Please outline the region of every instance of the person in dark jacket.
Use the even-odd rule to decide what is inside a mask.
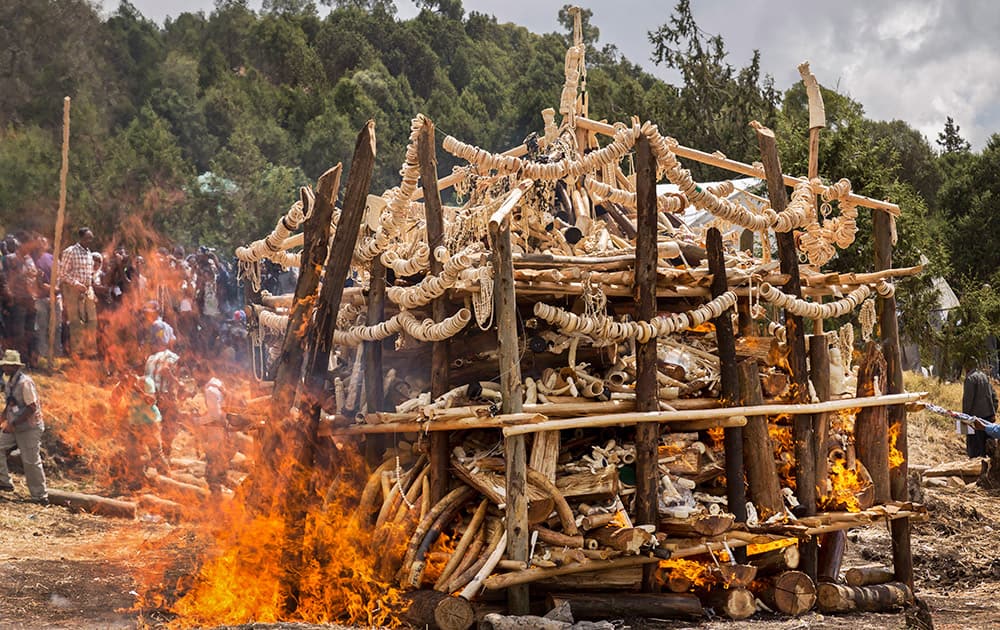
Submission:
[[[979,367],[977,362],[971,361],[966,364],[967,375],[964,382],[962,408],[963,413],[980,418],[989,423],[993,423],[996,413],[998,400],[997,395],[988,377]],[[977,428],[966,434],[966,440],[967,456],[972,458],[985,456],[987,434],[983,429]]]

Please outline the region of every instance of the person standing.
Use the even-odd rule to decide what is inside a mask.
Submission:
[[[53,312],[56,322],[56,332],[55,339],[61,339],[62,315],[58,296],[55,305],[50,303],[50,291],[51,273],[53,265],[53,257],[48,239],[38,236],[36,257],[34,260],[38,273],[39,296],[36,302],[36,331],[35,340],[37,357],[48,357],[49,349],[49,318]],[[53,351],[54,355],[59,353]]]
[[[161,415],[156,405],[155,386],[151,378],[140,375],[126,374],[116,385],[112,392],[111,398],[112,406],[124,420],[125,446],[125,454],[123,465],[126,487],[130,490],[137,490],[143,487],[146,478],[145,473],[148,466],[154,466],[160,474],[167,475],[170,470],[162,450]]]
[[[998,398],[988,377],[979,367],[975,359],[966,363],[967,374],[963,386],[962,413],[980,418],[989,423],[993,422],[996,414]],[[987,435],[983,429],[969,427],[966,433],[966,444],[967,456],[972,458],[985,456]]]
[[[24,370],[24,365],[17,350],[6,350],[0,360],[0,367],[6,377],[4,388],[6,400],[0,432],[0,491],[14,491],[13,485],[6,462],[6,453],[16,446],[20,451],[25,476],[32,502],[48,505],[48,495],[45,476],[40,458],[40,447],[44,426],[37,389],[33,380]]]
[[[154,339],[153,344],[155,352],[148,357],[145,368],[145,376],[153,381],[156,398],[156,403],[162,419],[161,426],[162,450],[165,458],[168,462],[172,448],[172,443],[179,429],[180,422],[179,393],[180,388],[179,369],[179,355],[170,350],[169,345],[160,337]]]
[[[94,299],[92,286],[94,273],[93,260],[90,249],[94,239],[92,231],[86,227],[79,228],[77,242],[63,250],[59,263],[59,285],[63,299],[63,304],[70,335],[69,342],[71,354],[77,357],[82,355],[86,346],[86,337],[96,337],[96,316],[91,319],[87,314],[94,312],[89,303]]]

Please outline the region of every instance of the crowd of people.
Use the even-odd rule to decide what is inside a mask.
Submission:
[[[143,486],[150,467],[166,475],[175,436],[182,427],[196,435],[206,458],[208,487],[215,493],[222,487],[230,454],[223,408],[226,387],[213,371],[239,369],[247,352],[245,317],[232,268],[212,250],[201,246],[196,253],[186,254],[182,248],[156,250],[146,256],[133,254],[120,245],[98,252],[92,230],[80,227],[75,242],[61,251],[56,265],[48,240],[35,234],[9,235],[0,242],[0,335],[4,347],[0,368],[6,375],[6,406],[0,426],[0,492],[14,490],[4,464],[6,450],[20,448],[31,500],[48,501],[39,452],[43,425],[39,396],[26,369],[37,367],[46,356],[68,357],[78,364],[99,366],[98,376],[113,386],[111,403],[125,453],[122,462],[123,480],[131,491]],[[182,404],[199,392],[204,396],[204,414],[183,413]],[[49,347],[49,318],[55,318],[55,346]],[[271,273],[267,281],[273,284],[283,279]],[[51,299],[52,283],[56,288],[54,303]]]
[[[29,367],[38,367],[39,360],[49,355],[49,320],[54,314],[56,321],[55,347],[50,349],[53,355],[108,360],[111,369],[124,367],[116,355],[129,339],[115,338],[139,330],[144,309],[154,302],[161,317],[178,331],[178,347],[216,357],[226,347],[233,353],[244,352],[244,345],[231,338],[244,328],[237,310],[241,304],[233,267],[208,248],[200,247],[196,253],[186,254],[180,246],[171,251],[162,247],[151,254],[153,261],[117,245],[102,252],[95,245],[93,232],[88,228],[79,229],[76,241],[60,253],[54,305],[50,303],[53,263],[50,240],[35,234],[9,235],[0,242],[0,334],[4,348],[17,350]],[[149,341],[139,338],[140,345]]]

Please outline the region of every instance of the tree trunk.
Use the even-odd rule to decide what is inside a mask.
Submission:
[[[757,508],[761,520],[765,520],[774,514],[783,512],[784,507],[774,454],[774,447],[769,434],[766,416],[748,416],[746,425],[742,431],[744,462],[749,489],[750,499]],[[749,359],[739,364],[740,392],[741,404],[746,406],[763,404],[757,361]]]
[[[735,620],[740,620],[748,618],[754,614],[756,608],[754,595],[746,588],[725,589],[717,588],[708,593],[704,598],[705,607],[714,609],[717,614]]]
[[[417,590],[404,595],[404,600],[409,601],[409,607],[400,616],[402,621],[419,628],[427,628],[431,630],[466,630],[472,626],[475,621],[475,613],[471,603],[462,598],[432,590]]]
[[[796,616],[806,613],[814,607],[817,599],[817,591],[815,583],[805,574],[799,571],[787,571],[772,578],[763,579],[764,585],[759,592],[762,601],[773,609],[788,615]]]

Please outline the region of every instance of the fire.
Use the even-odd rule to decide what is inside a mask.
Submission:
[[[427,560],[425,569],[422,578],[422,582],[432,584],[439,578],[451,556],[454,552],[457,546],[458,540],[446,533],[442,533],[432,546],[427,555]]]
[[[896,468],[902,465],[905,461],[905,457],[902,452],[898,449],[897,444],[902,426],[902,423],[891,424],[888,431],[889,441],[889,463],[891,468]]]
[[[691,587],[708,587],[713,581],[707,566],[701,563],[681,558],[664,560],[660,561],[658,565],[659,570],[658,577],[662,583],[666,583],[672,576],[679,576],[691,581]]]
[[[276,508],[263,514],[249,509],[237,497],[219,518],[214,546],[195,575],[176,584],[180,598],[164,606],[178,617],[170,624],[174,629],[259,622],[298,621],[317,624],[337,622],[382,626],[395,624],[393,615],[403,610],[402,593],[391,585],[391,578],[382,575],[378,566],[380,553],[373,553],[374,530],[354,518],[360,487],[352,481],[364,472],[359,462],[346,461],[335,490],[326,495],[334,499],[325,505],[321,496],[312,496],[303,522],[298,523]],[[170,593],[148,592],[142,603],[170,601]],[[452,542],[444,535],[433,551],[444,551]],[[425,579],[434,578],[432,562]]]
[[[860,502],[857,495],[864,491],[868,484],[861,479],[857,467],[851,469],[847,468],[846,463],[843,458],[837,458],[830,467],[831,490],[829,495],[821,497],[821,504],[828,509],[845,509],[850,512],[857,512],[861,510]]]
[[[778,465],[778,472],[785,484],[790,488],[795,489],[794,468],[795,463],[794,456],[794,443],[791,426],[776,423],[783,417],[779,417],[773,422],[768,423],[769,435],[773,444],[775,459]]]
[[[712,442],[712,446],[713,450],[718,451],[723,448],[724,438],[724,429],[721,427],[713,427],[706,430]]]
[[[748,556],[760,554],[773,550],[780,549],[798,544],[798,540],[794,538],[785,538],[766,543],[752,543],[746,546],[746,552]]]

